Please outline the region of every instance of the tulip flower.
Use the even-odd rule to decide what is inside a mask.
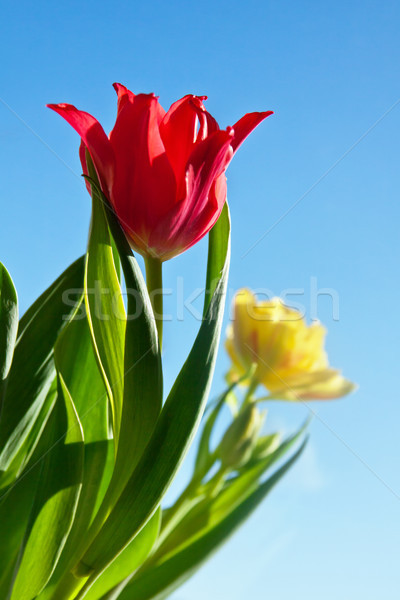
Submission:
[[[232,381],[237,380],[247,372],[252,365],[256,366],[253,377],[254,383],[264,385],[269,392],[271,398],[289,400],[333,399],[346,395],[354,389],[354,384],[342,377],[339,371],[330,367],[324,345],[326,330],[320,323],[315,322],[308,326],[298,311],[285,306],[278,297],[268,301],[258,301],[250,290],[242,289],[235,295],[233,323],[228,326],[226,348],[233,363],[227,378]]]
[[[110,202],[133,249],[144,256],[163,262],[185,251],[206,235],[218,219],[226,199],[226,182],[225,171],[236,150],[253,129],[272,112],[256,112],[247,114],[231,127],[221,131],[215,119],[204,109],[205,96],[187,95],[173,104],[166,113],[154,94],[134,94],[121,84],[113,84],[118,96],[118,108],[116,122],[108,137],[95,117],[68,104],[52,104],[48,106],[61,115],[80,134],[82,142],[80,152],[83,171],[87,174],[85,154],[87,148],[94,164],[103,191]]]

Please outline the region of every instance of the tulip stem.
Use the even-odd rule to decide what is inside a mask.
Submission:
[[[249,385],[242,405],[241,410],[243,410],[249,403],[253,401],[253,398],[259,384],[257,380],[253,378],[252,378]]]
[[[150,257],[145,257],[146,282],[155,320],[158,334],[159,345],[160,351],[162,346],[163,320],[163,298],[162,275],[162,262],[158,259]]]

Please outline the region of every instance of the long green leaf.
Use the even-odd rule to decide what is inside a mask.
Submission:
[[[162,406],[162,373],[160,352],[158,347],[157,334],[150,301],[144,279],[123,232],[108,203],[95,181],[91,179],[94,209],[98,215],[98,226],[104,238],[108,223],[112,233],[111,242],[115,243],[124,273],[128,299],[127,304],[128,311],[126,327],[123,370],[123,397],[122,414],[115,465],[111,481],[92,527],[92,532],[99,530],[122,492],[152,434]]]
[[[11,484],[14,481],[22,474],[29,463],[34,452],[37,446],[50,417],[57,398],[57,380],[54,378],[34,423],[28,432],[23,443],[14,457],[11,465],[1,478],[2,486]]]
[[[107,485],[111,476],[114,460],[114,450],[112,441],[110,437],[108,413],[109,409],[106,389],[96,361],[87,320],[74,319],[60,337],[57,343],[56,350],[58,368],[73,398],[79,418],[83,428],[85,441],[84,456],[84,480],[75,522],[77,534],[87,529],[104,494],[101,490]]]
[[[59,380],[59,394],[55,409],[55,422],[53,447],[49,450],[43,460],[43,467],[40,484],[31,516],[31,525],[27,534],[18,571],[10,600],[31,600],[37,596],[51,577],[61,553],[72,525],[81,487],[83,468],[83,433],[72,400],[60,375]]]
[[[203,316],[205,319],[212,301],[216,293],[226,293],[221,286],[221,279],[224,275],[224,271],[228,268],[227,264],[227,260],[230,250],[230,220],[228,204],[226,202],[223,210],[216,224],[210,232],[209,235],[208,256],[205,294],[203,312]]]
[[[161,360],[157,337],[157,332],[148,292],[141,271],[124,234],[116,218],[105,197],[97,187],[94,191],[94,202],[97,193],[98,201],[102,204],[122,266],[127,290],[127,318],[124,355],[124,390],[120,436],[114,472],[104,503],[104,508],[107,512],[115,503],[124,488],[139,460],[153,432],[155,424],[161,411],[163,387]]]
[[[85,442],[84,456],[83,482],[73,526],[50,582],[40,596],[40,600],[57,597],[57,586],[64,573],[72,567],[74,559],[79,553],[80,546],[84,543],[86,532],[105,493],[105,489],[109,482],[114,464],[114,453],[113,442],[109,437],[108,414],[108,400],[104,383],[97,364],[87,320],[78,307],[77,314],[59,336],[55,349],[55,358],[57,369],[62,376],[74,402],[83,429]]]
[[[166,597],[191,576],[242,524],[253,512],[282,477],[290,468],[299,457],[305,446],[306,440],[293,456],[277,471],[268,479],[257,487],[244,501],[234,508],[220,521],[209,529],[199,538],[165,560],[137,574],[119,595],[111,596],[108,600],[159,600]]]
[[[95,582],[84,597],[87,600],[99,600],[127,577],[132,574],[143,564],[153,547],[158,535],[161,518],[161,510],[159,509],[137,536],[133,539],[119,556],[112,562]]]
[[[106,522],[84,556],[76,572],[82,574],[91,569],[97,571],[103,569],[138,533],[154,513],[171,482],[189,448],[203,413],[210,387],[216,358],[222,321],[229,262],[229,215],[227,205],[210,234],[210,253],[213,257],[214,266],[209,269],[209,273],[219,272],[219,280],[207,309],[206,314],[191,351],[171,391],[159,418],[153,435],[138,465]],[[214,248],[219,248],[218,256],[219,262],[214,259]]]
[[[111,240],[102,202],[94,193],[92,205],[92,220],[88,246],[85,274],[85,299],[87,311],[87,316],[97,359],[109,397],[112,410],[114,437],[117,444],[121,420],[124,383],[124,351],[126,315],[119,281],[114,262]]]
[[[0,262],[0,419],[3,400],[3,396],[5,392],[6,381],[11,365],[17,333],[18,323],[18,303],[17,294],[11,278],[7,270],[4,265]]]
[[[85,444],[106,440],[110,438],[109,427],[107,393],[96,359],[91,339],[91,334],[81,301],[76,314],[58,338],[55,348],[55,356],[57,369],[61,374],[70,393],[84,431]]]
[[[0,554],[0,598],[7,598],[10,587],[12,582],[14,570],[18,558],[19,552],[29,520],[36,491],[40,479],[41,467],[41,463],[37,463],[31,470],[18,481],[14,483],[7,489],[0,490],[0,529],[1,533]]]
[[[32,512],[38,487],[40,483],[45,460],[56,436],[56,425],[57,411],[50,411],[50,416],[46,421],[43,432],[30,460],[22,474],[6,488],[0,490],[0,529],[1,533],[0,554],[0,563],[2,567],[0,571],[0,598],[9,598],[9,592],[13,579],[15,568],[26,540],[28,524],[32,518]],[[57,398],[57,379],[54,379],[48,395],[54,403]]]
[[[43,429],[48,413],[43,414],[43,408],[55,375],[53,348],[59,334],[75,310],[76,294],[82,292],[84,260],[80,258],[67,269],[39,298],[30,308],[21,319],[13,360],[9,374],[0,425],[0,472],[8,471],[1,480],[0,487],[7,485],[15,478],[24,466],[24,461],[33,451],[40,436],[36,435],[31,439],[29,452],[20,452],[28,437],[36,425],[38,417],[41,421],[38,433]],[[51,410],[52,405],[48,402],[47,411]]]
[[[249,376],[247,374],[236,382],[232,383],[218,399],[210,412],[202,430],[195,461],[194,474],[198,476],[204,475],[208,468],[211,455],[210,444],[211,436],[216,422],[221,411],[225,404],[228,404],[232,396],[237,401],[233,393],[234,388],[244,379]]]

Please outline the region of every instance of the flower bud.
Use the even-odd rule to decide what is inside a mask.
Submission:
[[[223,466],[233,468],[238,468],[244,465],[250,458],[257,441],[257,437],[264,420],[264,416],[257,408],[255,404],[251,403],[241,412],[226,431],[224,435],[217,451]]]
[[[281,433],[274,433],[276,434],[271,434],[258,438],[255,446],[253,451],[252,458],[261,459],[271,454],[279,447],[281,440]]]

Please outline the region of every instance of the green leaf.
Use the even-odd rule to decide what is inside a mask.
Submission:
[[[17,294],[10,276],[4,265],[0,262],[0,419],[3,399],[5,391],[6,381],[11,365],[18,328],[18,303]]]
[[[138,533],[154,513],[175,475],[190,446],[204,410],[210,388],[217,352],[222,321],[229,262],[229,214],[226,206],[218,222],[210,233],[210,253],[212,264],[208,270],[211,278],[217,271],[219,275],[218,284],[212,283],[215,290],[206,310],[206,314],[191,351],[169,395],[158,420],[152,437],[138,465],[102,529],[92,543],[76,570],[77,574],[83,574],[92,569],[96,571],[103,569]]]
[[[14,481],[18,480],[18,477],[23,473],[30,461],[33,455],[45,428],[49,420],[57,398],[57,380],[55,377],[51,383],[50,388],[37,416],[35,421],[26,436],[23,443],[15,454],[11,465],[6,472],[4,472],[1,478],[1,487],[9,485]]]
[[[42,462],[42,472],[31,519],[31,525],[28,530],[18,571],[10,600],[31,600],[39,594],[49,580],[61,553],[72,525],[81,487],[83,467],[83,433],[71,397],[60,375],[59,380],[59,393],[54,414],[54,431],[53,446],[48,451]]]
[[[107,392],[95,356],[90,331],[84,309],[82,297],[76,314],[58,338],[55,348],[55,357],[57,369],[62,376],[72,398],[84,431],[85,444],[110,439],[109,426]]]
[[[76,308],[76,292],[82,293],[84,258],[80,258],[67,269],[39,298],[30,308],[21,319],[12,363],[8,378],[7,387],[0,424],[0,472],[8,471],[1,481],[1,487],[10,483],[21,471],[35,447],[52,406],[52,402],[46,402],[55,374],[53,355],[53,347],[59,334]],[[25,451],[20,452],[35,427],[36,431],[29,441],[29,452]]]
[[[214,295],[218,290],[221,294],[221,286],[220,281],[223,276],[223,272],[227,268],[226,261],[230,250],[229,246],[230,242],[230,220],[228,204],[225,203],[223,210],[216,224],[210,232],[209,237],[208,257],[205,295],[203,311],[203,317],[205,318]]]
[[[94,193],[92,205],[92,220],[88,246],[85,274],[85,300],[87,311],[87,316],[97,359],[109,397],[112,410],[114,437],[117,444],[121,420],[124,382],[124,352],[126,316],[121,289],[113,258],[113,251],[103,204],[99,198]]]
[[[104,442],[96,442],[85,444],[84,469],[83,483],[72,527],[55,570],[46,586],[35,600],[56,600],[64,591],[65,577],[70,571],[80,554],[81,548],[85,543],[86,530],[90,523],[84,522],[85,514],[91,515],[96,513],[107,488],[114,464],[114,445],[112,440],[108,440],[108,444],[106,448],[107,456],[104,460]],[[99,473],[102,473],[102,478],[99,483]]]
[[[125,236],[106,199],[92,178],[91,181],[94,205],[102,220],[103,238],[108,221],[124,273],[128,299],[127,304],[128,310],[125,339],[123,371],[123,399],[121,424],[115,465],[111,481],[102,505],[91,530],[98,531],[123,490],[142,454],[152,434],[162,406],[162,376],[161,359],[157,341],[157,333],[147,289],[140,269],[133,255]]]
[[[208,471],[211,454],[210,445],[210,441],[211,435],[218,417],[225,403],[226,396],[229,394],[230,390],[228,390],[223,394],[221,395],[216,404],[208,416],[201,434],[196,457],[194,471],[194,475],[202,478],[206,473]]]
[[[305,446],[306,440],[293,456],[277,471],[268,479],[257,487],[247,498],[234,508],[221,520],[213,525],[194,541],[155,565],[150,566],[137,574],[119,595],[108,599],[129,600],[160,600],[166,597],[191,576],[244,522],[253,512],[282,477],[291,467],[300,456]]]
[[[126,237],[104,195],[103,204],[120,259],[125,279],[127,294],[127,318],[124,359],[124,396],[120,439],[113,478],[110,485],[110,495],[115,499],[119,496],[137,464],[152,434],[162,406],[163,382],[161,360],[157,337],[157,332],[150,300],[142,273],[127,241]]]
[[[85,442],[84,453],[83,483],[73,525],[55,571],[46,589],[40,596],[40,600],[57,596],[57,586],[64,573],[70,570],[79,556],[79,550],[85,539],[85,535],[96,512],[103,498],[110,479],[114,464],[114,443],[109,437],[107,392],[95,358],[90,332],[85,314],[78,309],[77,314],[60,335],[55,348],[55,358],[57,369],[61,375],[72,397],[83,429]]]
[[[19,552],[29,520],[30,515],[38,483],[40,479],[41,464],[39,463],[27,473],[8,488],[0,491],[0,528],[1,532],[0,555],[0,562],[1,566],[0,575],[0,598],[8,598],[8,592],[11,585],[15,566],[18,558]]]
[[[231,409],[236,410],[236,398],[232,392],[241,381],[248,377],[247,372],[246,375],[241,378],[236,382],[232,383],[218,399],[213,406],[203,428],[200,439],[196,458],[194,472],[196,476],[200,476],[205,475],[209,467],[209,463],[212,453],[210,447],[210,441],[213,430],[221,410],[224,405],[229,405]]]
[[[37,489],[41,479],[43,464],[49,450],[54,443],[56,422],[55,423],[56,412],[54,411],[47,420],[43,432],[31,458],[23,473],[7,487],[0,491],[0,529],[1,533],[0,554],[0,562],[2,566],[0,578],[0,598],[9,598],[8,591],[12,582],[16,563],[23,549],[23,544],[33,507]],[[57,381],[55,378],[48,395],[53,397],[55,402],[57,395]]]
[[[152,549],[157,538],[160,526],[161,516],[161,511],[159,508],[148,523],[141,531],[128,545],[123,551],[105,570],[90,588],[84,597],[87,600],[100,600],[111,590],[130,575],[134,573],[144,562]]]
[[[28,432],[23,443],[15,455],[12,463],[8,470],[3,475],[1,479],[3,490],[5,485],[9,485],[14,481],[22,474],[29,463],[51,415],[57,396],[57,379],[54,378],[41,408],[34,423]]]

